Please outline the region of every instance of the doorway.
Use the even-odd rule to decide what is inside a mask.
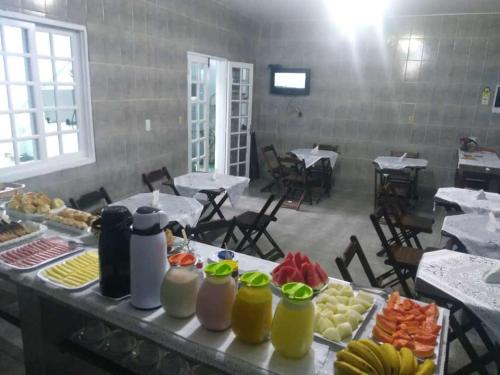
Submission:
[[[227,61],[226,59],[195,53],[188,51],[188,164],[190,172],[214,172],[242,176],[248,176],[249,170],[251,109],[253,74],[253,65]]]

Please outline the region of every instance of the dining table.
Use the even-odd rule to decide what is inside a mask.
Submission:
[[[105,339],[104,344],[93,342],[90,346],[81,342],[82,324],[89,326],[88,322],[99,322],[108,327],[106,335],[119,331],[135,337],[138,342],[146,341],[193,365],[208,365],[218,374],[238,374],[331,375],[336,355],[343,347],[316,337],[308,354],[300,359],[288,359],[276,353],[270,341],[257,345],[246,344],[237,339],[232,331],[214,332],[204,329],[195,315],[185,319],[170,318],[161,308],[150,310],[140,310],[133,307],[128,298],[114,299],[101,296],[98,282],[78,290],[68,290],[48,283],[38,276],[40,269],[29,270],[21,272],[9,268],[0,263],[0,278],[17,286],[24,350],[24,358],[27,375],[67,372],[76,363],[91,363],[96,366],[109,366],[110,362],[124,369],[131,369],[134,350],[125,357],[111,357]],[[355,338],[370,338],[377,313],[382,310],[386,303],[385,294],[382,290],[367,288],[368,293],[372,293],[375,305],[366,322],[358,332]],[[437,352],[435,374],[444,374],[449,318],[449,310],[440,308],[442,329]],[[238,253],[235,258],[238,262],[240,272],[256,270],[269,273],[276,267],[277,263]],[[204,263],[213,258],[220,248],[192,241],[188,245]],[[279,291],[273,287],[273,310],[281,298]],[[344,280],[329,278],[331,282],[348,284]],[[183,246],[183,239],[175,238],[176,246]],[[58,232],[51,230],[50,236]]]
[[[470,214],[451,215],[444,218],[441,232],[443,236],[450,237],[459,244],[459,248],[472,255],[477,255],[500,260],[500,223],[493,214],[486,214],[468,213]]]
[[[311,167],[323,159],[328,159],[330,162],[330,166],[332,170],[335,168],[335,165],[338,158],[338,153],[334,151],[328,150],[324,150],[313,148],[299,148],[289,151],[300,159],[304,161],[306,169]]]
[[[457,167],[459,171],[468,171],[484,173],[494,175],[500,175],[500,158],[496,152],[488,151],[481,151],[467,152],[462,150],[458,150],[458,162]]]
[[[195,199],[190,197],[186,197],[163,193],[159,193],[158,198],[158,203],[153,203],[153,197],[154,193],[148,192],[150,193],[139,193],[113,203],[110,205],[118,205],[125,206],[133,214],[139,207],[146,206],[152,206],[166,212],[169,218],[169,221],[175,221],[184,227],[188,226],[195,227],[200,217],[203,210],[203,205]]]
[[[454,206],[456,210],[466,213],[479,213],[500,212],[500,194],[475,190],[452,187],[444,187],[438,189],[434,197],[435,206],[442,206],[447,207]]]

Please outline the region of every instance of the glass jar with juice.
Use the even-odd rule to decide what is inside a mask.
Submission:
[[[258,272],[247,272],[240,277],[241,287],[238,291],[233,307],[232,314],[232,329],[236,336],[243,341],[248,343],[255,344],[260,343],[268,339],[271,327],[272,317],[272,293],[269,287],[270,280],[270,276],[264,273]]]
[[[179,253],[168,258],[170,264],[170,268],[165,275],[161,286],[160,295],[162,305],[168,315],[177,318],[187,318],[195,313],[197,295],[200,285],[199,274],[195,266],[196,258],[193,254],[187,253]]]
[[[312,288],[302,283],[297,283],[293,282],[282,285],[282,299],[276,309],[272,323],[271,334],[271,341],[276,351],[285,357],[294,358],[300,358],[306,355],[309,351],[313,342],[314,328],[314,318],[315,310],[312,302],[313,292]]]
[[[217,331],[225,330],[231,326],[231,314],[236,293],[235,286],[235,282],[232,276],[233,268],[228,264],[218,262],[210,264],[205,267],[205,272],[206,276],[199,290],[196,305],[196,315],[202,326],[210,330]]]

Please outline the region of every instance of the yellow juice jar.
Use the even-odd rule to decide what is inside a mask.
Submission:
[[[238,338],[245,342],[253,344],[260,343],[268,339],[271,327],[272,317],[272,294],[269,285],[271,279],[269,275],[261,272],[246,272],[239,278],[242,285],[238,292],[233,306],[231,323],[233,331]]]
[[[282,299],[276,309],[272,323],[271,336],[271,341],[276,351],[285,357],[294,358],[300,358],[306,355],[309,351],[313,342],[314,328],[314,318],[315,310],[312,302],[313,292],[312,288],[302,283],[297,283],[293,282],[282,285]]]

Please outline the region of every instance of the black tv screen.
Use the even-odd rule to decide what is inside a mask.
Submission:
[[[294,96],[309,95],[310,91],[310,69],[300,68],[285,68],[278,66],[271,66],[271,86],[270,90],[271,94],[286,95]]]

